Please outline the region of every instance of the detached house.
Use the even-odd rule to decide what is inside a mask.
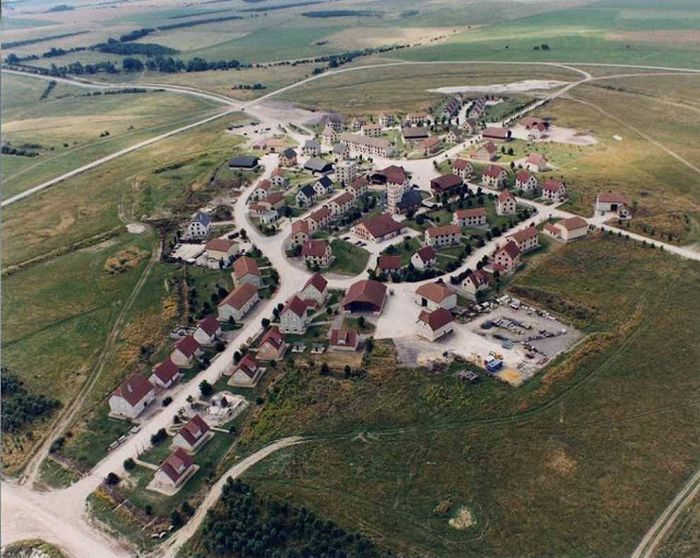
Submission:
[[[452,223],[462,228],[467,227],[479,228],[488,226],[486,209],[482,207],[458,210],[454,213]]]
[[[386,300],[387,287],[383,283],[372,280],[361,280],[356,282],[349,288],[341,302],[341,306],[346,312],[355,313],[365,313],[370,312],[376,315],[381,314]]]
[[[326,299],[327,295],[327,280],[319,273],[315,273],[306,283],[298,295],[306,303],[312,303],[319,307],[322,306]]]
[[[332,328],[329,332],[328,336],[329,340],[329,349],[341,351],[356,351],[359,344],[359,337],[355,331],[343,329]]]
[[[263,199],[268,196],[271,191],[272,186],[272,182],[267,179],[261,179],[258,183],[251,194],[250,199],[252,201],[258,201]]]
[[[543,232],[557,239],[567,242],[585,236],[588,231],[588,224],[586,220],[578,216],[575,216],[570,218],[564,219],[553,224],[546,224],[543,229]]]
[[[211,218],[206,213],[198,212],[188,224],[184,233],[183,238],[190,240],[198,240],[206,238],[211,234]]]
[[[344,160],[349,158],[351,154],[349,148],[347,144],[341,142],[334,145],[332,149],[332,153],[333,157],[340,161]],[[337,164],[336,169],[337,171]]]
[[[406,227],[402,224],[394,220],[390,214],[382,214],[376,216],[370,217],[351,228],[352,232],[360,238],[376,242],[383,241],[397,236],[403,232]]]
[[[259,364],[248,352],[234,368],[228,384],[244,387],[254,387],[266,369]]]
[[[295,294],[286,304],[280,313],[280,324],[279,328],[282,333],[287,334],[303,334],[306,330],[308,326],[308,317],[307,313],[309,306]]]
[[[433,311],[422,310],[419,315],[416,325],[416,331],[417,335],[433,342],[445,336],[454,330],[454,319],[451,312],[443,308],[439,308]]]
[[[189,368],[192,366],[194,359],[200,356],[203,352],[200,345],[191,334],[176,342],[174,350],[171,353],[170,358],[175,365],[182,368]]]
[[[474,170],[472,165],[468,160],[458,158],[453,161],[452,166],[452,170],[453,174],[458,176],[464,180],[474,175]]]
[[[291,167],[297,165],[297,154],[295,150],[291,148],[287,148],[280,153],[279,158],[279,165],[285,167]]]
[[[542,198],[556,203],[565,200],[567,194],[565,185],[560,181],[551,178],[546,180],[542,188]]]
[[[402,267],[401,262],[401,257],[397,255],[380,255],[377,260],[377,267],[380,271],[389,273],[397,271]]]
[[[343,215],[351,209],[354,203],[355,199],[352,193],[346,191],[340,194],[328,202],[328,205],[334,217],[338,217]]]
[[[299,207],[308,207],[314,204],[317,195],[318,195],[316,190],[313,185],[308,184],[299,189],[295,197],[297,203]]]
[[[134,419],[140,415],[143,411],[155,398],[154,386],[140,373],[134,373],[113,392],[109,399],[110,410],[112,414],[125,418]]]
[[[288,347],[282,334],[277,326],[271,326],[263,336],[258,346],[256,356],[258,360],[263,361],[279,360],[283,358]]]
[[[429,137],[422,141],[420,145],[420,150],[423,156],[427,157],[440,151],[442,143],[439,137],[432,136],[434,137]]]
[[[327,123],[323,130],[321,136],[324,143],[331,145],[336,142],[337,142],[338,138],[338,132],[331,124]]]
[[[315,139],[311,139],[306,141],[302,147],[302,152],[305,156],[310,157],[318,157],[321,153],[321,147],[319,143]]]
[[[496,202],[496,213],[499,215],[514,215],[517,211],[517,204],[515,198],[509,191],[505,190],[498,195]]]
[[[537,191],[539,184],[536,176],[532,174],[526,170],[521,170],[516,173],[515,178],[515,188],[527,192],[533,192]]]
[[[280,187],[286,189],[289,187],[289,181],[286,177],[283,169],[279,167],[272,172],[271,179],[270,179],[274,187]]]
[[[154,479],[156,484],[170,489],[174,489],[179,487],[192,475],[198,470],[192,457],[183,448],[178,447],[161,465],[155,474]]]
[[[524,168],[530,171],[537,172],[541,172],[545,171],[549,168],[549,164],[547,159],[544,155],[537,153],[530,153],[527,157],[523,163]]]
[[[509,241],[503,246],[497,249],[494,255],[494,270],[497,270],[509,273],[515,270],[520,264],[520,250],[515,242]]]
[[[460,225],[448,224],[450,225],[445,225],[426,229],[425,236],[426,244],[433,247],[441,247],[460,243],[462,233]]]
[[[482,177],[482,185],[493,188],[502,188],[507,186],[508,174],[506,170],[497,165],[488,165],[483,172]]]
[[[154,367],[153,372],[149,378],[149,382],[155,386],[158,386],[164,389],[168,389],[179,380],[182,375],[178,367],[174,364],[170,358],[168,358],[163,362],[158,364]]]
[[[328,267],[332,262],[334,258],[330,244],[324,240],[316,240],[312,239],[307,241],[302,245],[301,256],[307,266],[312,267],[316,266],[321,267]]]
[[[193,335],[194,339],[201,345],[211,345],[216,341],[217,337],[221,335],[221,326],[216,317],[212,313],[199,322],[198,326]]]
[[[334,187],[332,181],[328,176],[324,175],[313,184],[313,188],[318,196],[328,195],[334,191]]]
[[[292,246],[298,246],[304,244],[310,237],[311,232],[309,222],[305,219],[301,220],[297,220],[292,223],[292,230],[290,238],[290,242]]]
[[[430,185],[431,189],[436,195],[440,195],[444,193],[451,195],[455,194],[464,183],[463,178],[455,174],[445,174],[431,180]]]
[[[434,310],[440,308],[450,310],[457,305],[457,293],[451,288],[444,283],[440,282],[425,283],[416,289],[414,299],[417,304],[430,310]]]
[[[259,301],[258,289],[254,284],[248,283],[243,283],[233,291],[218,304],[218,318],[222,321],[227,321],[232,318],[236,321],[241,320],[253,307]]]
[[[199,414],[195,414],[180,430],[173,438],[173,445],[183,449],[191,453],[195,453],[200,448],[211,438],[213,434],[209,426]]]
[[[488,127],[482,131],[482,137],[487,139],[501,141],[508,141],[511,137],[511,131],[505,128],[501,127]]]
[[[234,241],[222,238],[217,238],[210,240],[206,243],[205,248],[206,255],[208,259],[217,262],[225,261],[226,263],[238,250],[238,244]]]
[[[489,286],[488,277],[487,273],[480,269],[477,269],[468,275],[463,281],[459,290],[469,298],[475,302],[478,298],[479,293],[488,290]]]
[[[489,141],[489,142],[470,152],[470,158],[477,160],[484,161],[493,161],[497,158],[498,150],[497,146],[493,142]]]
[[[619,219],[629,219],[631,216],[630,204],[628,199],[623,195],[611,192],[600,192],[597,197],[594,206],[594,212],[598,215],[605,215],[609,213],[615,213]]]
[[[346,185],[356,178],[357,170],[357,164],[353,161],[343,161],[335,165],[335,173],[337,181],[341,182],[341,183]]]
[[[255,260],[247,256],[242,256],[234,261],[233,266],[233,276],[234,284],[238,286],[248,283],[258,288],[262,287],[262,278],[257,264]]]
[[[521,253],[524,253],[535,249],[539,247],[539,238],[537,229],[533,226],[529,226],[514,233],[506,237],[516,243]]]
[[[332,213],[329,207],[324,206],[312,212],[306,219],[309,223],[311,231],[315,231],[326,227],[331,223]]]
[[[411,263],[417,270],[423,270],[435,266],[437,255],[432,246],[425,246],[421,248],[411,256]]]

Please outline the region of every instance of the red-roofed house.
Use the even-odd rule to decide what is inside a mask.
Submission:
[[[356,351],[359,344],[359,337],[355,331],[350,330],[333,328],[329,332],[329,349],[333,350],[352,351]]]
[[[544,155],[537,153],[530,153],[524,161],[523,160],[522,166],[526,169],[533,172],[541,172],[545,171],[549,168],[549,164],[547,159]]]
[[[266,197],[271,192],[272,184],[270,180],[266,179],[262,179],[255,187],[252,192],[249,199],[251,201],[258,201]]]
[[[463,179],[459,176],[455,174],[445,174],[431,180],[430,185],[432,191],[436,194],[441,194],[445,193],[452,194],[456,192],[463,184]]]
[[[433,311],[422,310],[419,315],[416,325],[417,335],[427,339],[432,342],[436,341],[454,330],[454,320],[450,311],[443,308],[439,308]]]
[[[432,246],[424,246],[412,255],[411,260],[412,265],[417,269],[422,270],[433,267],[436,263],[437,254]]]
[[[594,206],[594,210],[597,215],[604,215],[608,213],[616,213],[619,219],[627,219],[631,217],[630,204],[628,198],[621,194],[610,192],[600,192],[597,197]]]
[[[352,232],[360,238],[371,241],[378,242],[392,238],[402,233],[406,227],[402,224],[394,220],[390,214],[385,213],[368,218],[352,227]]]
[[[229,384],[244,387],[253,387],[264,373],[266,369],[260,365],[250,354],[246,354],[234,368]]]
[[[380,271],[387,272],[391,272],[399,270],[402,267],[401,262],[401,257],[397,255],[380,255],[377,260],[377,267]]]
[[[232,277],[236,286],[240,286],[245,283],[250,283],[259,289],[262,285],[262,278],[257,264],[255,260],[247,256],[242,256],[234,261]]]
[[[533,192],[537,190],[539,185],[538,181],[535,175],[532,174],[526,170],[521,170],[516,173],[515,178],[515,188],[527,192]]]
[[[302,245],[301,256],[308,267],[328,267],[332,262],[334,258],[330,244],[324,240],[320,240],[310,239]]]
[[[228,321],[231,317],[236,321],[241,320],[252,308],[259,301],[258,289],[252,283],[245,283],[235,289],[220,302],[218,306],[218,317],[220,321]]]
[[[171,353],[170,358],[174,364],[182,368],[188,368],[192,366],[194,359],[202,354],[202,350],[200,345],[192,335],[185,336],[176,342],[174,350]]]
[[[588,230],[588,224],[586,220],[578,216],[575,216],[570,218],[564,219],[553,224],[546,224],[543,231],[554,238],[567,242],[585,236]]]
[[[340,216],[344,214],[352,208],[355,199],[352,193],[346,191],[340,194],[329,201],[328,205],[334,217]]]
[[[202,345],[209,345],[213,344],[221,333],[221,326],[217,318],[212,313],[199,322],[198,326],[193,335],[196,341]]]
[[[469,155],[472,159],[483,161],[493,161],[497,158],[498,150],[497,146],[492,142],[490,141],[476,149],[471,151]]]
[[[156,484],[172,490],[179,487],[192,475],[196,472],[197,468],[192,457],[183,449],[178,447],[161,465],[154,475],[154,480]]]
[[[560,181],[551,178],[546,180],[542,188],[542,198],[554,202],[563,201],[566,197],[567,194],[565,185]]]
[[[309,222],[305,219],[300,220],[292,222],[292,232],[290,238],[290,242],[292,246],[298,246],[302,245],[309,240],[311,232]]]
[[[426,244],[433,247],[441,247],[459,243],[462,235],[461,227],[459,225],[449,224],[425,229],[425,236]]]
[[[278,167],[272,174],[270,179],[273,185],[277,187],[288,188],[289,184],[289,179],[285,177],[285,172],[282,168]]]
[[[324,228],[330,224],[332,216],[332,212],[330,208],[326,206],[324,206],[312,212],[306,219],[312,232]]]
[[[280,324],[279,328],[282,333],[289,334],[302,334],[307,330],[309,319],[307,314],[309,307],[306,302],[301,299],[295,294],[286,304],[280,313]]]
[[[489,286],[488,277],[487,273],[482,270],[478,269],[468,275],[463,281],[459,290],[472,300],[476,301],[478,299],[479,293],[488,290]]]
[[[217,261],[223,260],[226,261],[238,251],[238,244],[234,241],[227,239],[217,238],[208,241],[205,246],[206,254],[209,259]]]
[[[181,448],[189,452],[194,453],[213,436],[209,426],[200,415],[195,414],[182,428],[173,438],[173,445]]]
[[[521,252],[524,253],[535,249],[539,247],[539,238],[537,229],[533,226],[529,226],[514,233],[507,236],[506,238],[516,243]]]
[[[182,375],[179,369],[170,358],[169,358],[154,367],[153,372],[149,378],[149,382],[162,388],[166,389],[172,386],[176,382],[177,382]]]
[[[497,165],[488,165],[484,170],[482,176],[482,184],[489,187],[496,188],[501,188],[507,186],[508,175],[506,170]]]
[[[134,373],[117,388],[112,394],[109,399],[109,403],[111,414],[122,417],[133,419],[139,416],[143,411],[155,398],[154,386],[140,373]]]
[[[351,313],[371,312],[376,315],[380,314],[383,308],[386,298],[387,289],[385,285],[377,281],[371,280],[361,280],[351,285],[341,303],[344,310]]]
[[[369,181],[365,176],[361,176],[354,179],[348,188],[348,190],[356,199],[367,193]]]
[[[466,227],[484,227],[488,226],[486,209],[482,207],[458,210],[453,214],[453,224],[463,228]]]
[[[520,265],[520,251],[516,243],[509,241],[503,246],[497,249],[494,255],[494,264],[507,273],[514,271]]]
[[[466,179],[474,175],[474,170],[472,165],[468,160],[458,158],[453,161],[452,166],[452,173],[464,179]]]
[[[450,310],[457,305],[457,292],[443,282],[433,282],[424,284],[416,289],[414,300],[419,306],[425,307],[429,310],[434,310],[438,308],[442,308]]]
[[[498,195],[496,202],[496,213],[499,215],[514,215],[517,211],[517,204],[515,198],[509,191],[505,190]]]
[[[285,341],[284,337],[277,326],[271,326],[263,336],[258,346],[258,349],[256,355],[257,359],[263,361],[278,360],[284,357],[288,346]]]
[[[315,273],[306,283],[298,295],[303,301],[312,301],[319,307],[325,302],[327,294],[327,280],[319,273]]]
[[[482,135],[483,138],[488,139],[500,141],[508,141],[511,137],[511,133],[508,129],[501,127],[488,127],[483,130]]]
[[[434,136],[424,139],[420,144],[419,148],[423,156],[429,156],[440,151],[442,143],[439,137]]]

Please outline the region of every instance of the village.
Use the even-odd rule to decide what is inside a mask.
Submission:
[[[519,161],[500,165],[515,132],[533,145],[548,138],[553,129],[547,121],[525,116],[513,128],[483,125],[484,108],[492,101],[480,96],[468,102],[457,94],[441,107],[438,116],[425,112],[348,120],[337,114],[327,114],[308,127],[279,125],[279,135],[255,122],[248,127],[250,153],[231,157],[228,167],[251,174],[252,184],[234,195],[223,222],[204,207],[181,227],[165,261],[231,275],[230,291],[220,286],[195,323],[183,325],[172,332],[172,351],[150,371],[136,371],[109,397],[110,417],[141,423],[169,405],[181,381],[196,378],[200,370],[218,370],[212,381],[201,380],[199,399],[188,397],[189,406],[178,409],[172,424],[150,440],[155,447],[169,439],[170,454],[148,449],[134,465],[151,471],[142,481],[147,490],[173,496],[198,471],[199,452],[211,438],[222,437],[251,402],[246,396],[286,358],[318,359],[327,368],[342,362],[346,376],[362,366],[362,356],[379,339],[392,338],[397,348],[397,358],[403,366],[439,367],[454,361],[467,363],[455,376],[472,384],[487,376],[517,387],[581,339],[583,334],[550,314],[503,293],[511,278],[547,245],[577,241],[611,221],[631,218],[631,202],[615,192],[599,192],[591,220],[558,209],[568,199],[565,181],[556,177],[546,158],[534,150]],[[424,158],[391,158],[408,151],[396,150],[397,133]],[[258,312],[261,299],[284,298],[267,317]],[[114,449],[127,438],[123,436],[109,447]]]

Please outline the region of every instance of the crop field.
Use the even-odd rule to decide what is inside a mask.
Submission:
[[[529,79],[553,79],[565,81],[580,79],[580,74],[571,70],[549,66],[534,66],[525,68],[507,64],[503,65],[447,63],[443,64],[393,66],[364,69],[323,77],[280,94],[278,99],[293,101],[306,108],[333,110],[354,114],[386,110],[404,111],[426,108],[442,99],[443,95],[428,90],[448,86],[487,85],[512,82]]]
[[[122,226],[119,212],[120,207],[128,213],[132,206],[141,210],[138,214],[161,219],[189,207],[184,204],[193,194],[207,195],[203,185],[211,172],[233,154],[240,140],[234,136],[225,133],[226,128],[240,119],[241,115],[233,114],[131,153],[64,182],[4,209],[3,243],[4,247],[3,261],[7,266],[56,250],[61,250],[72,243],[79,242]],[[155,172],[175,164],[174,172]]]
[[[700,68],[700,43],[697,38],[697,31],[700,26],[700,15],[695,4],[686,0],[673,0],[661,3],[648,0],[633,3],[622,0],[610,0],[592,5],[556,10],[508,22],[471,29],[453,36],[442,44],[422,47],[399,53],[397,57],[415,60],[513,60],[624,63]],[[550,48],[543,50],[543,43]]]
[[[3,108],[3,141],[15,147],[30,145],[27,151],[36,152],[38,156],[1,155],[4,172],[3,195],[10,196],[106,155],[220,110],[219,105],[205,99],[165,92],[158,92],[91,95],[92,90],[60,84],[52,90],[44,100],[40,98],[49,85],[48,81],[11,75],[3,76],[2,95],[11,100]],[[178,103],[178,111],[171,111],[174,102]]]
[[[276,400],[269,402],[246,437],[255,446],[288,433],[311,433],[310,443],[272,456],[245,476],[259,491],[306,506],[344,526],[357,526],[377,543],[402,553],[452,556],[575,555],[627,555],[695,465],[698,380],[687,367],[700,356],[692,347],[698,327],[686,318],[699,310],[692,294],[700,274],[699,266],[614,237],[598,237],[559,248],[515,280],[511,288],[518,296],[559,313],[590,335],[565,359],[557,359],[540,376],[516,391],[488,378],[476,386],[460,384],[451,373],[427,374],[419,369],[395,369],[391,347],[379,342],[365,365],[368,375],[344,381],[337,372],[326,378],[302,367],[279,382]]]

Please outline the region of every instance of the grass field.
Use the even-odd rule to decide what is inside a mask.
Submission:
[[[215,112],[220,106],[206,99],[162,92],[89,96],[90,90],[61,84],[54,88],[45,100],[40,98],[48,85],[49,81],[11,75],[3,77],[2,90],[3,98],[9,99],[2,109],[3,129],[3,142],[17,147],[23,144],[39,144],[37,157],[2,155],[3,175],[3,195],[10,196],[106,155]],[[179,107],[177,111],[171,110],[174,103]]]
[[[327,270],[330,273],[335,273],[354,276],[362,272],[366,267],[369,256],[369,252],[346,241],[337,239],[331,242],[331,246],[335,259],[331,265]]]
[[[534,556],[627,555],[697,462],[697,380],[687,365],[700,357],[693,344],[699,326],[687,318],[699,310],[693,293],[700,274],[699,266],[616,238],[595,238],[559,248],[514,280],[514,293],[558,312],[590,335],[566,359],[558,359],[537,378],[517,391],[489,379],[476,386],[460,384],[452,374],[427,374],[419,369],[395,369],[391,347],[380,342],[365,366],[368,376],[344,381],[338,374],[322,378],[313,369],[292,371],[278,383],[277,404],[269,402],[245,438],[256,445],[289,433],[311,433],[311,443],[270,457],[245,476],[261,491],[311,508],[343,525],[358,527],[379,544],[409,555],[472,556]],[[459,530],[448,524],[466,507],[475,525]]]

